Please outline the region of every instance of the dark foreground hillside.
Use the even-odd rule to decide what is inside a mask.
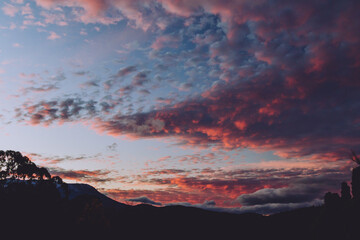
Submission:
[[[71,199],[62,198],[55,185],[44,181],[36,184],[17,183],[7,186],[6,190],[2,189],[0,200],[0,210],[1,214],[0,223],[1,232],[8,232],[17,239],[21,237],[37,236],[38,239],[52,238],[75,239],[142,239],[146,238],[153,239],[315,239],[357,239],[360,211],[360,207],[353,202],[343,205],[306,208],[269,216],[264,216],[257,214],[234,214],[213,212],[191,207],[178,206],[156,207],[145,205],[130,206],[122,204],[103,204],[103,200],[94,195],[78,195]]]
[[[264,216],[257,214],[235,214],[211,212],[199,209],[180,206],[165,207],[161,208],[143,205],[139,205],[131,208],[120,210],[118,214],[112,218],[112,227],[121,226],[127,226],[122,230],[127,233],[138,237],[145,236],[159,237],[162,239],[171,239],[175,236],[184,239],[300,239],[357,239],[359,228],[359,222],[360,210],[359,206],[343,206],[338,208],[318,207],[305,208],[273,215],[271,216]]]
[[[11,239],[178,239],[236,239],[255,240],[259,239],[296,240],[323,240],[335,239],[348,240],[359,239],[360,233],[360,167],[354,168],[352,175],[351,189],[345,181],[341,186],[341,197],[336,193],[326,193],[325,198],[325,205],[320,207],[305,208],[264,217],[258,214],[235,214],[214,212],[192,207],[178,206],[155,207],[148,205],[129,206],[115,201],[101,194],[94,188],[85,184],[66,184],[59,176],[52,177],[46,169],[37,166],[18,152],[12,151],[0,151],[0,234]],[[360,159],[356,157],[356,161],[360,166]]]

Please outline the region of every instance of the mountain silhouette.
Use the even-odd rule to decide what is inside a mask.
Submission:
[[[130,207],[127,205],[114,200],[99,192],[97,189],[90,185],[81,183],[70,183],[66,185],[68,185],[69,195],[69,200],[71,200],[83,195],[86,195],[93,196],[99,199],[105,208],[119,208]],[[63,198],[64,194],[61,188],[59,188],[60,193]]]

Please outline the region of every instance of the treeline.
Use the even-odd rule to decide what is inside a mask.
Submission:
[[[11,150],[5,151],[0,150],[0,180],[4,180],[8,179],[15,180],[13,179],[30,180],[30,181],[35,179],[42,180],[46,179],[58,183],[63,183],[62,179],[57,176],[52,177],[46,168],[42,167],[38,167],[35,163],[31,162],[27,156],[23,156],[20,152]]]
[[[356,155],[354,151],[351,151],[351,160],[358,164],[359,166],[353,168],[352,172],[351,189],[347,182],[342,182],[341,185],[341,196],[337,193],[327,192],[324,197],[324,200],[325,206],[330,207],[335,207],[341,204],[348,204],[351,202],[360,204],[360,162],[360,158]]]
[[[341,239],[348,240],[358,239],[360,235],[359,232],[360,204],[360,159],[352,150],[351,154],[351,158],[358,166],[352,169],[351,188],[347,182],[341,182],[341,188],[340,195],[337,193],[327,192],[324,197],[324,205],[320,214],[320,215],[315,218],[313,231],[315,237],[312,239],[324,239],[328,240],[333,239]]]

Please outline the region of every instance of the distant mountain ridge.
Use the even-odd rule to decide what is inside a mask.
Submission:
[[[92,186],[88,184],[80,183],[68,183],[69,196],[69,200],[71,200],[82,195],[88,195],[98,197],[100,201],[101,201],[105,208],[120,208],[126,207],[129,205],[124,204],[112,199],[101,193],[95,188]],[[66,196],[65,195],[63,191],[63,189],[59,188],[58,189],[62,197]]]

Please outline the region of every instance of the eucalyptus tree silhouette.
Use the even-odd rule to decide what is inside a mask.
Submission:
[[[40,168],[38,168],[38,172],[37,173],[39,180],[44,180],[44,178],[45,176],[48,180],[51,179],[51,176],[46,168],[42,167]]]
[[[43,167],[39,167],[26,156],[24,156],[19,152],[10,150],[6,151],[0,150],[0,211],[2,215],[0,222],[1,229],[12,229],[13,232],[19,232],[19,225],[15,223],[21,218],[25,219],[29,217],[30,221],[22,227],[27,227],[27,231],[32,231],[40,226],[50,231],[55,230],[52,226],[52,223],[60,224],[64,217],[63,210],[67,203],[68,198],[62,198],[59,189],[63,188],[67,189],[67,184],[63,182],[61,178],[57,176],[52,177],[48,170]],[[52,215],[59,216],[55,220],[51,218]]]
[[[63,181],[59,176],[55,176],[51,178],[54,183],[61,184],[63,183]]]
[[[11,179],[34,180],[32,179],[36,178],[39,180],[44,180],[44,178],[50,181],[51,176],[47,169],[43,167],[38,167],[35,163],[31,162],[27,156],[23,156],[20,152],[10,150],[6,151],[0,150],[0,179],[3,180],[10,178]]]

